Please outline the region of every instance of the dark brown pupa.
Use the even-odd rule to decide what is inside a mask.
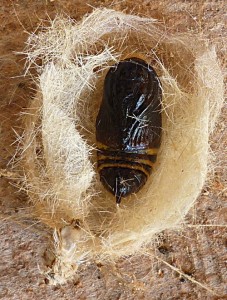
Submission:
[[[118,63],[110,68],[105,78],[103,98],[96,121],[97,158],[98,168],[100,179],[106,189],[115,195],[117,204],[121,203],[121,198],[137,192],[145,183],[152,170],[153,165],[156,160],[158,150],[160,146],[162,121],[161,116],[161,102],[162,94],[161,85],[157,75],[153,68],[144,61],[138,58],[129,58]]]

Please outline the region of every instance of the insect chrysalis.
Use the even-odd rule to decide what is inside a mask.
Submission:
[[[121,203],[121,198],[137,192],[145,183],[152,170],[154,164],[156,160],[158,150],[160,145],[162,121],[161,116],[161,102],[162,94],[161,85],[155,70],[143,60],[136,58],[128,58],[111,67],[106,76],[104,83],[104,88],[103,97],[99,112],[96,121],[97,158],[98,170],[100,175],[100,179],[106,189],[115,195],[117,204]]]

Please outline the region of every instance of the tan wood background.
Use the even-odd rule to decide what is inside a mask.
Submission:
[[[55,299],[107,299],[111,300],[145,299],[149,300],[174,299],[224,299],[227,292],[227,271],[225,263],[227,256],[227,245],[226,222],[227,218],[226,195],[226,147],[227,133],[224,123],[226,119],[226,108],[223,111],[211,140],[211,150],[216,152],[215,165],[211,177],[198,200],[187,216],[187,224],[184,229],[174,232],[166,232],[160,235],[158,243],[148,249],[146,254],[121,259],[113,266],[92,261],[81,267],[77,275],[71,282],[62,286],[49,286],[44,276],[40,275],[38,268],[42,263],[42,258],[46,248],[50,242],[49,230],[30,218],[26,194],[16,188],[19,183],[9,164],[14,157],[16,132],[21,133],[20,113],[26,105],[29,98],[33,96],[33,85],[31,79],[23,76],[24,70],[24,56],[16,54],[23,50],[28,34],[35,31],[42,19],[47,21],[58,13],[64,13],[75,19],[79,19],[84,13],[92,11],[92,7],[109,7],[131,13],[158,18],[172,31],[191,31],[199,34],[203,32],[216,47],[220,62],[224,69],[224,59],[226,38],[225,19],[226,1],[216,0],[162,0],[158,1],[144,0],[102,0],[98,1],[92,0],[85,1],[81,0],[0,0],[0,208],[0,299]]]

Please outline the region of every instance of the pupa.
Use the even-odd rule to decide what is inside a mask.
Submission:
[[[120,204],[122,198],[139,191],[146,182],[152,171],[153,166],[156,160],[161,141],[161,130],[162,126],[161,107],[162,91],[160,81],[154,69],[142,59],[133,57],[121,61],[110,68],[105,78],[103,96],[96,122],[97,158],[97,166],[101,181],[107,190],[114,194],[117,204]]]

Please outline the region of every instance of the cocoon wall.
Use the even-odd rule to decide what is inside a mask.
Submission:
[[[26,50],[27,58],[27,68],[35,67],[37,71],[37,95],[31,101],[24,119],[24,131],[20,165],[24,173],[24,183],[36,215],[41,221],[55,230],[56,258],[51,270],[46,271],[52,283],[62,283],[72,276],[83,261],[97,256],[100,260],[114,260],[124,255],[132,254],[153,240],[156,234],[166,229],[176,228],[180,223],[198,196],[205,181],[209,164],[209,136],[213,129],[223,102],[223,77],[216,56],[215,50],[201,37],[186,34],[171,34],[154,19],[143,18],[107,9],[97,9],[78,22],[63,18],[57,17],[47,29],[29,37]],[[141,57],[155,69],[161,81],[163,93],[162,108],[162,140],[157,162],[153,172],[145,186],[136,194],[124,199],[120,207],[116,207],[115,198],[105,190],[100,182],[96,164],[95,122],[102,98],[104,78],[111,66],[128,57]]]

